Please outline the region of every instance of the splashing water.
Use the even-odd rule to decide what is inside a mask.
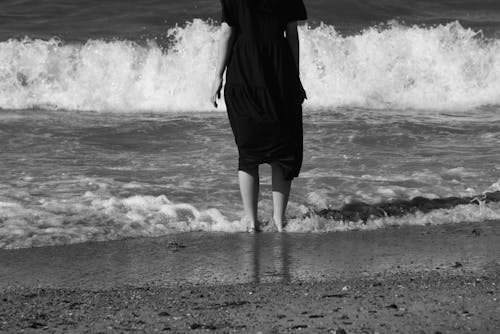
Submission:
[[[483,38],[480,32],[464,28],[457,22],[431,27],[406,26],[393,22],[385,27],[371,27],[359,34],[345,37],[336,32],[333,26],[322,24],[316,28],[300,27],[302,79],[309,98],[304,106],[309,110],[319,110],[344,106],[370,108],[460,110],[500,104],[500,40]],[[175,111],[212,111],[207,99],[208,91],[215,64],[218,27],[197,18],[183,27],[177,26],[168,31],[168,45],[160,45],[152,40],[145,46],[131,41],[113,41],[89,40],[83,44],[67,44],[57,39],[43,40],[26,38],[22,40],[11,39],[0,43],[0,109],[24,109],[31,108],[127,112],[148,111],[164,112]]]

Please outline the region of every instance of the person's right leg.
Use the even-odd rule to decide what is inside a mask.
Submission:
[[[244,171],[240,170],[238,174],[239,176],[239,182],[241,195],[244,208],[245,214],[249,228],[258,231],[260,227],[258,222],[257,209],[259,193],[259,176],[258,167],[253,170],[249,171]]]
[[[272,180],[273,202],[274,209],[273,216],[274,223],[278,231],[281,232],[284,225],[284,221],[286,209],[290,192],[291,185],[292,181],[287,181],[285,179],[282,167],[275,163],[271,163],[272,173]]]

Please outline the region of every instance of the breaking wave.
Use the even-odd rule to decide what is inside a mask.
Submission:
[[[302,78],[309,97],[305,105],[306,109],[313,110],[348,106],[372,108],[462,110],[488,105],[500,105],[500,40],[483,38],[481,32],[463,28],[459,22],[430,27],[406,26],[393,22],[386,25],[369,28],[356,35],[342,36],[330,25],[323,24],[317,27],[300,27],[301,44]],[[151,40],[146,46],[130,41],[89,40],[83,44],[66,43],[55,38],[48,40],[31,39],[0,41],[0,109],[48,109],[131,112],[208,111],[212,110],[207,98],[210,82],[214,72],[219,27],[209,22],[196,19],[182,27],[175,27],[168,30],[166,46]]]

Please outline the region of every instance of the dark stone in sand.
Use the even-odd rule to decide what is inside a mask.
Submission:
[[[216,326],[212,325],[207,325],[195,323],[190,325],[190,329],[194,330],[195,329],[200,329],[213,330],[217,330],[218,328]]]
[[[398,306],[395,304],[391,304],[387,306],[386,307],[386,308],[391,309],[398,309]]]
[[[37,322],[36,321],[30,324],[29,328],[37,329],[46,327],[47,325],[43,323]]]
[[[348,294],[346,293],[337,293],[339,294],[334,294],[322,295],[322,298],[344,298],[348,296]]]
[[[314,318],[312,319],[317,318],[324,318],[324,315],[310,315],[309,318]]]
[[[44,313],[39,313],[41,314],[37,314],[36,317],[36,318],[41,319],[46,319],[47,317],[48,316]]]
[[[478,228],[476,228],[472,230],[472,234],[475,236],[480,236],[482,232],[482,230]]]
[[[171,315],[167,312],[165,311],[163,311],[159,313],[158,312],[158,316],[163,317],[167,317]]]
[[[69,309],[74,309],[80,306],[81,305],[83,304],[79,302],[74,302],[69,305]]]
[[[220,304],[219,303],[213,304],[213,308],[218,308],[235,307],[243,306],[249,304],[251,303],[247,301],[234,301],[232,302],[227,302]]]
[[[463,264],[459,262],[455,262],[455,264],[451,267],[453,268],[457,268],[455,269],[463,267]]]
[[[186,246],[178,242],[175,241],[167,243],[167,248],[176,250],[179,249],[186,248]]]
[[[289,328],[292,329],[304,329],[309,327],[306,325],[296,325]]]

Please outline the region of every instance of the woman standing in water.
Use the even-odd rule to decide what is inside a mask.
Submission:
[[[211,92],[211,101],[216,108],[221,92],[224,72],[227,69],[224,93],[228,116],[239,152],[239,182],[245,213],[245,219],[249,229],[258,231],[260,228],[257,217],[257,207],[259,192],[259,164],[268,163],[272,166],[273,220],[278,231],[282,231],[292,180],[299,175],[303,157],[302,104],[306,96],[299,77],[299,44],[297,26],[297,21],[307,19],[306,10],[302,0],[222,0],[222,24],[216,73]]]

